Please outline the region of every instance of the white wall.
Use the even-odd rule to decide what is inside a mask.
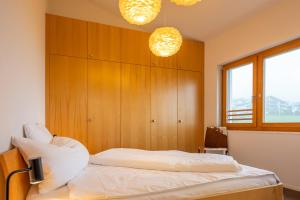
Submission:
[[[300,191],[300,175],[299,171],[300,167],[300,161],[299,157],[300,151],[300,137],[299,133],[282,133],[260,132],[234,131],[229,131],[229,144],[230,154],[236,159],[240,162],[244,164],[274,171],[279,176],[285,187],[296,190]]]
[[[206,41],[205,72],[205,125],[218,125],[220,121],[219,106],[220,65],[254,53],[295,38],[300,37],[300,0],[282,0],[273,6],[259,12],[253,17],[249,18],[242,23],[234,26],[220,34]],[[300,134],[248,132],[231,132],[229,140],[231,152],[239,161],[260,167],[276,171],[286,186],[300,191],[300,161],[299,157],[300,153]]]
[[[10,148],[11,135],[20,136],[23,134],[22,125],[28,122],[44,122],[45,114],[45,91],[44,86],[45,60],[44,56],[45,50],[45,14],[46,4],[45,0],[0,0],[0,153]]]

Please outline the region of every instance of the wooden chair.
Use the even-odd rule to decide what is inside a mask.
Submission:
[[[226,133],[225,135],[222,129],[215,127],[207,127],[206,131],[205,140],[205,144],[204,153],[209,152],[213,152],[218,153],[216,152],[221,152],[221,154],[228,154],[228,138]]]

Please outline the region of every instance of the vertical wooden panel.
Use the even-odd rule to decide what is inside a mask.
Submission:
[[[168,69],[152,67],[151,70],[151,121],[152,119],[151,128],[151,149],[156,150],[177,149],[177,70],[173,69]]]
[[[87,143],[87,125],[86,127],[87,114],[86,110],[87,104],[87,61],[84,59],[61,56],[50,56],[49,83],[49,110],[50,114],[49,127],[52,132],[56,134],[75,138],[86,145]]]
[[[45,123],[47,128],[49,128],[50,124],[50,112],[49,107],[50,109],[49,103],[50,105],[50,101],[49,96],[50,98],[49,91],[50,90],[49,87],[50,87],[49,83],[50,79],[49,80],[50,72],[50,54],[49,50],[50,44],[50,23],[48,19],[49,16],[47,14],[45,17],[46,22],[45,31],[46,38],[45,36]]]
[[[96,153],[100,151],[115,147],[120,147],[120,64],[112,62],[89,60],[88,63],[88,114],[89,118],[88,129],[89,136],[88,137],[88,146],[91,153]]]
[[[127,29],[122,29],[121,34],[121,62],[124,63],[136,64],[140,65],[149,66],[150,64],[150,52],[148,43],[149,37],[149,33],[138,31],[131,30]]]
[[[45,121],[46,127],[49,127],[50,125],[50,118],[51,120],[50,113],[50,93],[49,95],[50,89],[50,57],[47,53],[45,56]]]
[[[120,31],[121,29],[116,27],[89,22],[88,25],[88,57],[91,59],[97,59],[109,61],[114,61],[119,62],[120,60],[120,43],[121,35]]]
[[[202,117],[203,109],[203,91],[202,76],[200,72],[196,72],[188,71],[178,70],[178,148],[181,150],[191,152],[197,152],[198,148],[203,146],[203,129],[204,131],[203,122],[203,115]]]
[[[182,69],[196,71],[201,71],[201,68],[203,68],[204,62],[204,44],[205,43],[191,40],[183,40],[183,42],[180,50],[178,53],[178,63],[179,69]]]
[[[150,67],[138,66],[137,65],[123,64],[122,66],[122,70],[121,109],[121,141],[122,147],[126,147],[144,149],[150,149]]]
[[[49,50],[50,54],[70,56],[86,58],[87,56],[87,22],[82,21],[58,16],[51,15],[47,14],[47,25],[49,28]]]
[[[151,55],[151,66],[161,67],[172,68],[176,69],[178,68],[177,61],[177,54],[174,55],[170,57],[161,57],[155,56],[152,52]]]

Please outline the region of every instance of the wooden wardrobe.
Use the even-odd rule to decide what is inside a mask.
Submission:
[[[94,153],[115,147],[123,147],[156,150],[162,150],[177,149],[190,152],[197,152],[198,148],[203,148],[203,81],[204,43],[191,40],[184,40],[180,51],[172,57],[162,58],[154,56],[149,50],[148,43],[149,33],[132,30],[57,16],[47,14],[46,19],[46,123],[50,131],[58,135],[72,137],[79,140],[88,147],[90,153]]]

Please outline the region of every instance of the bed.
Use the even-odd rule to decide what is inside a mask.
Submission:
[[[246,178],[221,181],[216,181],[209,184],[195,185],[191,187],[181,188],[176,188],[172,191],[163,191],[159,193],[145,194],[138,196],[129,196],[122,198],[117,199],[175,199],[170,197],[177,193],[177,195],[183,195],[190,192],[194,194],[193,196],[187,196],[183,199],[213,200],[283,200],[283,189],[282,184],[275,181],[274,177],[270,176],[259,176],[257,177],[253,177],[249,179]],[[69,192],[67,187],[63,187],[55,191],[51,194],[40,196],[37,194],[34,187],[30,187],[27,174],[20,174],[13,177],[10,192],[11,196],[10,200],[24,200],[27,198],[30,200],[48,200],[52,199],[63,200],[69,199]],[[19,169],[25,166],[25,163],[17,148],[1,154],[0,158],[1,170],[5,178],[12,170]],[[101,171],[105,168],[98,166],[96,170]],[[89,164],[88,170],[96,167]],[[3,177],[1,183],[3,187],[4,182]],[[220,190],[217,188],[223,188]]]

